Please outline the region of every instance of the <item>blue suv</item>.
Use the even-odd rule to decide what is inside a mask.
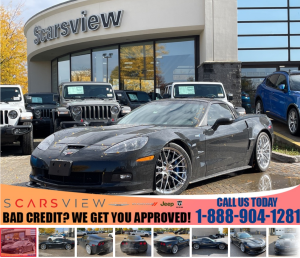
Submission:
[[[275,72],[264,79],[264,80],[258,87],[256,92],[255,103],[255,110],[257,114],[264,113],[268,115],[269,117],[287,124],[290,132],[293,135],[300,135],[300,119],[299,121],[300,113],[300,71],[293,71],[289,72],[281,71],[279,72]]]

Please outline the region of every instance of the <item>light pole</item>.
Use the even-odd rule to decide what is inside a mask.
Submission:
[[[104,53],[103,56],[103,58],[106,58],[107,72],[106,82],[108,82],[108,58],[112,58],[113,53],[108,53],[110,54]]]

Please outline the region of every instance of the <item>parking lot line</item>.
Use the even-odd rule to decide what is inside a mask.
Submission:
[[[300,147],[300,142],[295,141],[277,132],[274,132],[275,135],[284,139],[292,143],[293,144],[294,144]]]

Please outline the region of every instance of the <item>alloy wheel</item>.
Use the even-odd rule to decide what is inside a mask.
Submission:
[[[199,244],[194,244],[193,247],[196,251],[197,250],[200,248]]]
[[[224,250],[225,249],[225,245],[224,244],[220,244],[219,247],[220,250]]]
[[[88,245],[86,245],[86,250],[88,254],[91,254],[91,247]]]
[[[42,250],[45,250],[46,249],[46,245],[44,244],[42,244],[41,247]]]
[[[175,254],[178,252],[178,246],[176,245],[174,245],[172,249],[172,253]]]
[[[188,165],[183,153],[176,149],[171,147],[164,147],[161,152],[158,159],[156,164],[155,175],[156,191],[162,194],[171,194],[179,190],[185,183],[187,179],[187,175]]]
[[[260,168],[264,170],[268,168],[270,162],[271,156],[271,145],[270,140],[267,134],[263,133],[261,133],[258,138],[257,146],[256,151],[257,162],[259,163]]]
[[[269,175],[264,175],[260,178],[259,182],[258,189],[260,191],[267,191],[272,190],[272,181]]]
[[[66,250],[70,250],[71,249],[71,245],[69,244],[68,244],[65,246]]]
[[[289,129],[292,134],[295,134],[298,128],[298,118],[297,116],[296,111],[297,110],[293,109],[289,112],[288,119],[288,123]]]
[[[242,245],[241,243],[240,248],[242,252],[245,252],[245,247],[243,243]]]
[[[261,102],[259,101],[257,101],[256,106],[256,114],[261,114],[262,112]]]

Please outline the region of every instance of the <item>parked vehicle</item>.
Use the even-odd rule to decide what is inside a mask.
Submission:
[[[169,235],[164,235],[166,236],[157,237],[154,241],[154,247],[156,248],[157,252],[161,252],[175,254],[180,250],[184,248],[189,246],[189,239],[183,239],[183,238],[179,236]]]
[[[209,238],[213,239],[217,239],[220,238],[216,235],[209,235]]]
[[[245,109],[242,107],[236,107],[229,101],[233,100],[233,94],[229,93],[227,95],[224,87],[222,83],[216,82],[177,82],[167,86],[166,85],[165,92],[162,98],[207,98],[219,100],[223,101],[233,108],[235,108],[237,112],[241,115],[247,114],[246,113]]]
[[[12,253],[12,254],[16,253],[21,254],[36,250],[35,249],[35,244],[27,240],[21,240],[13,243],[9,243],[3,246],[2,247],[1,249],[2,253]]]
[[[33,118],[32,122],[34,129],[44,129],[49,130],[51,135],[53,132],[53,126],[52,109],[56,109],[58,103],[54,99],[58,99],[58,95],[53,93],[29,93],[24,95],[25,101],[26,110],[32,113],[33,114]]]
[[[247,93],[243,91],[241,93],[242,107],[245,109],[246,113],[252,113],[252,109],[250,95]]]
[[[157,234],[164,234],[164,232],[162,231],[156,231]]]
[[[32,169],[29,186],[35,187],[61,189],[75,191],[89,191],[126,192],[130,194],[151,193],[163,195],[180,194],[187,188],[188,184],[236,171],[252,168],[257,171],[266,171],[270,164],[273,134],[272,124],[266,115],[259,115],[255,114],[240,116],[235,110],[222,101],[203,99],[168,99],[149,103],[133,111],[119,121],[116,125],[109,127],[74,128],[69,130],[55,133],[41,142],[34,151],[31,157],[31,163]],[[190,153],[201,153],[205,151],[205,155],[197,156]],[[166,170],[170,171],[167,178],[164,174]],[[199,167],[202,163],[207,165]]]
[[[82,236],[87,235],[87,232],[85,231],[77,231],[77,236]]]
[[[103,253],[111,251],[113,247],[113,240],[110,238],[104,238],[97,235],[86,235],[79,239],[77,239],[77,245],[79,245],[83,247],[89,255]]]
[[[151,101],[151,99],[147,93],[142,91],[121,90],[116,90],[115,92],[117,100],[119,100],[122,105],[128,106],[133,110],[138,107],[147,103]]]
[[[111,123],[116,121],[120,114],[121,110],[121,106],[117,101],[112,86],[106,83],[86,82],[70,82],[66,83],[62,83],[59,87],[59,106],[54,111],[53,117],[54,131],[71,127],[84,126],[99,126],[110,125]]]
[[[149,93],[148,94],[148,95],[152,101],[157,100],[158,100],[162,99],[162,97],[159,93],[151,92]]]
[[[75,245],[73,240],[71,240],[63,238],[55,238],[57,239],[53,239],[53,241],[46,241],[39,243],[39,249],[43,250],[50,249],[63,249],[70,250],[74,248],[74,244]]]
[[[255,238],[249,234],[245,232],[235,232],[230,238],[230,242],[238,247],[243,253],[254,254],[258,254],[262,253],[266,251],[266,243],[264,239],[259,238]]]
[[[122,252],[127,254],[134,253],[143,253],[147,251],[148,245],[147,243],[141,236],[137,235],[131,235],[126,238],[124,238],[120,244],[120,248]]]
[[[225,236],[225,234],[221,233],[216,233],[218,234],[214,234],[219,238],[224,238]]]
[[[228,244],[222,241],[212,239],[208,237],[204,237],[202,238],[193,239],[192,241],[192,245],[193,249],[198,250],[198,249],[207,248],[216,248],[222,250],[228,248]]]
[[[19,141],[22,148],[22,153],[25,155],[30,155],[34,149],[33,144],[32,120],[33,116],[31,112],[27,112],[25,108],[24,98],[21,87],[20,85],[0,85],[0,116],[1,138],[1,146],[7,144],[11,144]]]
[[[115,235],[119,234],[123,234],[122,233],[121,231],[115,231]]]
[[[264,80],[257,88],[255,99],[255,110],[257,114],[266,114],[270,117],[274,119],[284,123],[288,125],[288,129],[292,135],[300,135],[300,71],[293,71],[289,72],[281,71],[280,72],[276,72],[268,76]]]
[[[141,236],[148,237],[151,235],[148,231],[138,230],[137,230],[133,232],[130,232],[130,235],[137,235]]]
[[[64,236],[60,235],[56,234],[58,235],[52,235],[47,238],[47,240],[52,241],[56,240],[54,239],[62,238],[66,238]]]
[[[112,238],[113,238],[113,233],[108,233],[108,236]]]
[[[275,243],[274,248],[275,254],[281,254],[286,255],[291,254],[295,254],[298,252],[299,248],[299,242],[293,233],[286,233],[278,237],[278,239]]]

